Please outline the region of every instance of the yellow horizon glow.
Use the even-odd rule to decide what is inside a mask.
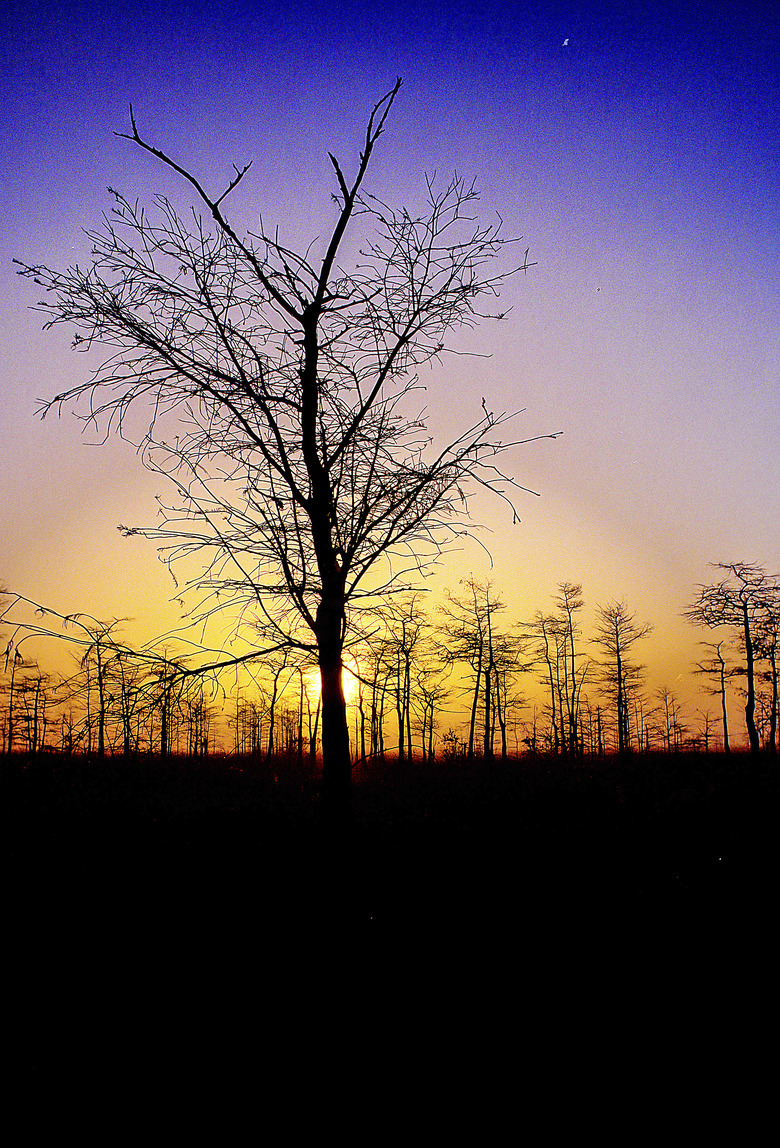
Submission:
[[[345,661],[342,671],[342,684],[346,705],[353,705],[357,703],[359,692],[359,684],[356,674],[360,671],[353,658],[351,667]],[[319,697],[321,693],[321,681],[319,668],[314,668],[304,675],[314,697]]]

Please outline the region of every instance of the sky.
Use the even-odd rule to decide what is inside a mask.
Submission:
[[[518,481],[539,494],[520,496],[518,525],[500,504],[477,498],[473,505],[493,560],[476,544],[451,557],[440,584],[491,577],[514,619],[549,608],[558,581],[583,582],[586,631],[598,606],[620,598],[655,628],[643,651],[652,684],[688,689],[700,634],[680,618],[698,584],[712,579],[711,562],[752,561],[780,571],[778,453],[778,251],[780,236],[779,14],[767,4],[471,2],[320,0],[304,5],[239,2],[9,2],[0,11],[0,169],[3,190],[2,347],[0,582],[60,611],[135,618],[132,627],[149,637],[175,619],[170,579],[148,540],[120,537],[116,525],[153,523],[160,486],[125,442],[90,445],[73,417],[36,419],[36,402],[82,380],[83,365],[64,330],[42,333],[32,284],[15,275],[12,258],[59,267],[89,258],[84,234],[110,206],[107,185],[147,202],[159,191],[184,208],[192,201],[186,186],[114,132],[128,130],[131,102],[143,133],[214,187],[225,184],[233,165],[255,160],[230,211],[251,224],[260,212],[292,241],[307,243],[328,223],[333,182],[327,151],[353,165],[370,108],[400,74],[404,83],[370,172],[367,188],[393,204],[416,201],[427,171],[476,177],[486,221],[498,212],[536,265],[506,290],[507,322],[475,331],[468,344],[486,357],[449,360],[425,378],[431,429],[441,438],[476,420],[483,395],[493,410],[523,410],[516,423],[520,437],[563,433],[513,451],[508,464]]]

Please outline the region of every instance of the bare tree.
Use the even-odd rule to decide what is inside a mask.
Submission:
[[[384,610],[385,620],[389,628],[389,635],[387,648],[391,666],[388,684],[394,697],[398,730],[398,762],[413,761],[412,721],[413,709],[414,664],[419,663],[424,665],[430,656],[430,648],[427,641],[428,623],[427,616],[419,604],[417,595],[395,604],[393,610]]]
[[[579,740],[579,709],[581,692],[588,670],[588,664],[581,665],[582,660],[577,647],[580,631],[578,617],[583,607],[582,585],[565,581],[558,584],[558,592],[555,600],[562,625],[562,660],[563,666],[562,683],[568,729],[568,747],[573,752],[581,752],[582,747]]]
[[[505,756],[506,744],[504,703],[508,700],[508,676],[518,670],[519,642],[515,637],[499,630],[496,616],[507,608],[496,595],[492,582],[481,583],[472,578],[461,581],[465,591],[459,595],[448,593],[441,610],[444,620],[441,625],[441,632],[445,640],[444,661],[452,665],[460,663],[469,667],[472,676],[468,749],[468,760],[474,759],[477,717],[481,710],[483,755],[486,760],[492,759],[496,720],[502,729],[502,751]]]
[[[269,665],[271,681],[270,694],[267,705],[268,719],[269,719],[267,753],[269,757],[273,757],[277,749],[275,737],[276,731],[276,709],[283,687],[280,687],[280,680],[285,673],[288,680],[292,673],[288,669],[288,651],[286,650],[274,658]]]
[[[582,586],[565,581],[558,584],[555,598],[556,612],[547,616],[539,611],[526,629],[534,641],[535,659],[542,670],[544,683],[550,691],[550,745],[553,752],[565,754],[582,752],[582,741],[580,734],[580,703],[582,690],[589,668],[589,661],[583,658],[578,646],[580,634],[579,615],[583,607]]]
[[[240,167],[219,193],[211,193],[188,169],[142,137],[131,108],[129,140],[176,173],[193,190],[209,219],[181,216],[169,201],[158,197],[154,216],[118,192],[101,229],[91,233],[92,263],[61,272],[22,263],[20,272],[44,286],[47,324],[75,327],[75,348],[109,347],[110,355],[87,381],[45,403],[42,411],[86,400],[88,422],[130,435],[131,409],[144,415],[143,450],[146,465],[167,475],[177,493],[162,528],[129,530],[160,539],[169,561],[194,555],[206,564],[187,581],[197,598],[190,617],[205,621],[221,610],[252,612],[254,646],[245,657],[290,644],[317,653],[322,691],[323,800],[334,809],[348,809],[351,765],[341,658],[353,614],[399,587],[437,555],[447,539],[471,531],[464,492],[473,481],[509,500],[513,483],[495,465],[510,444],[497,436],[508,415],[491,413],[483,398],[480,417],[450,444],[434,450],[414,402],[419,367],[440,357],[451,334],[488,316],[481,307],[519,267],[494,270],[494,258],[509,250],[499,222],[482,226],[473,220],[477,191],[458,176],[442,187],[428,178],[422,211],[394,210],[362,189],[367,170],[400,87],[400,80],[374,105],[353,176],[349,180],[333,155],[335,221],[317,250],[292,251],[261,219],[257,233],[239,234],[225,214],[225,201],[245,179],[251,164]],[[359,216],[362,249],[347,250],[347,229]]]
[[[700,731],[700,736],[695,735],[692,741],[693,749],[697,748],[697,744],[703,744],[705,754],[710,753],[711,729],[713,724],[713,720],[709,710],[704,710],[698,709],[701,720]]]
[[[680,720],[681,706],[673,691],[666,684],[655,691],[659,703],[658,714],[662,721],[660,730],[667,754],[678,753],[682,747],[685,728]]]
[[[559,701],[559,686],[558,670],[560,665],[561,643],[559,620],[554,617],[538,611],[530,627],[530,634],[536,640],[535,653],[537,664],[541,666],[543,675],[542,683],[548,687],[550,692],[549,715],[549,746],[551,753],[559,754],[565,734],[562,715],[562,706]],[[534,744],[536,741],[536,732],[534,732]]]
[[[90,745],[93,725],[90,714],[93,685],[96,692],[96,710],[94,714],[94,726],[97,734],[96,751],[99,758],[104,758],[106,750],[106,730],[110,718],[109,711],[114,698],[114,692],[111,688],[111,679],[117,667],[116,660],[120,649],[112,633],[121,621],[113,618],[109,623],[104,623],[81,613],[78,617],[79,625],[91,639],[81,659],[81,666],[84,676]]]
[[[639,682],[643,668],[632,661],[631,656],[634,645],[653,630],[650,624],[637,625],[635,614],[631,613],[626,603],[622,601],[608,604],[598,609],[598,622],[594,642],[603,653],[602,674],[603,680],[614,701],[617,727],[618,754],[622,756],[631,753],[630,715],[629,699]]]
[[[442,678],[439,670],[425,667],[416,674],[416,698],[417,726],[420,731],[422,764],[433,763],[435,759],[435,732],[437,715],[448,694],[448,688]]]
[[[706,689],[709,694],[718,697],[720,701],[723,744],[724,754],[730,754],[727,703],[727,679],[730,673],[723,653],[724,641],[716,643],[702,643],[710,652],[710,656],[695,664],[694,673],[713,679],[717,684]]]
[[[754,564],[739,562],[713,564],[725,574],[718,582],[700,586],[696,599],[685,612],[685,617],[694,624],[712,628],[726,626],[739,634],[745,658],[746,695],[745,716],[751,755],[756,756],[760,753],[761,743],[755,719],[756,700],[755,661],[768,647],[764,644],[771,629],[780,603],[780,582],[776,576],[767,574],[763,567]]]
[[[120,622],[116,619],[104,622],[84,612],[65,614],[36,602],[16,592],[7,591],[0,605],[0,620],[14,627],[6,652],[6,667],[25,664],[20,648],[30,642],[54,640],[69,646],[76,654],[79,670],[59,683],[59,705],[73,707],[67,717],[67,736],[63,739],[72,750],[79,744],[90,754],[94,749],[101,758],[121,740],[125,754],[140,743],[139,728],[142,722],[147,723],[149,747],[153,752],[155,725],[158,732],[160,753],[165,755],[172,743],[171,723],[196,676],[183,655],[175,656],[152,643],[135,650],[121,641],[115,631]]]
[[[41,752],[45,743],[48,720],[47,711],[53,698],[52,681],[51,675],[45,674],[36,663],[23,662],[20,667],[24,671],[15,683],[15,690],[9,694],[8,730],[12,733],[15,728],[21,730],[27,753],[34,754]]]
[[[13,752],[15,728],[15,716],[18,703],[17,692],[18,688],[17,681],[17,672],[26,665],[22,654],[12,637],[8,642],[5,650],[4,663],[4,671],[8,676],[7,692],[8,698],[7,702],[6,745],[6,751],[9,755]]]
[[[361,679],[364,687],[368,692],[370,708],[370,748],[369,753],[372,758],[385,759],[385,741],[384,737],[385,707],[392,695],[392,684],[396,677],[398,666],[396,643],[393,635],[382,627],[369,634],[361,645],[357,656],[361,670]]]
[[[237,756],[248,754],[258,757],[262,754],[263,732],[263,724],[266,712],[262,694],[258,691],[257,697],[249,698],[242,697],[240,686],[237,682],[234,697],[235,710],[230,722],[234,727],[234,749]]]
[[[775,593],[767,595],[764,603],[761,620],[755,635],[754,642],[756,657],[769,663],[769,668],[762,676],[770,687],[770,705],[769,730],[765,745],[772,756],[777,753],[778,720],[778,639],[780,635],[780,585]]]

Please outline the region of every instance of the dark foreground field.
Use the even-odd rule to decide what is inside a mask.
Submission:
[[[610,996],[652,999],[670,985],[719,1017],[752,993],[766,1006],[765,972],[776,960],[778,783],[775,761],[691,755],[577,763],[530,758],[505,764],[375,767],[356,775],[354,829],[334,842],[319,823],[315,780],[286,765],[210,759],[159,761],[6,760],[1,764],[5,948],[11,959],[5,987],[23,1016],[23,1061],[35,1073],[56,1031],[65,1044],[82,1026],[134,1026],[144,1016],[148,1034],[162,1014],[179,1015],[174,1029],[197,1040],[206,1014],[239,1017],[332,1004],[337,1016],[346,1002],[373,1015],[410,980],[432,1000],[446,991],[452,1018],[470,1001],[498,998],[508,1010],[511,996],[551,1015],[562,998],[589,1000],[596,1014]]]

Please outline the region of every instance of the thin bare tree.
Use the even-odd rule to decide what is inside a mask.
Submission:
[[[589,659],[584,658],[579,647],[580,631],[579,616],[584,604],[581,585],[563,581],[558,584],[554,600],[557,610],[549,615],[538,611],[530,624],[524,625],[523,629],[532,641],[535,663],[541,669],[543,680],[550,693],[550,748],[555,753],[578,753],[582,751],[580,708],[583,686],[590,667]]]
[[[514,637],[500,631],[497,616],[507,608],[496,594],[492,581],[481,583],[471,577],[462,581],[462,594],[447,592],[445,602],[439,607],[442,618],[440,629],[444,644],[443,657],[444,664],[468,666],[470,709],[468,748],[468,760],[474,759],[478,713],[482,715],[482,752],[485,760],[493,757],[493,738],[498,708],[509,693],[500,687],[507,675],[517,668],[518,642]],[[505,723],[503,708],[501,714],[502,730]]]
[[[629,700],[640,683],[643,667],[633,662],[632,653],[634,645],[652,631],[652,624],[637,624],[635,614],[631,612],[624,601],[609,603],[598,609],[598,622],[593,641],[604,656],[601,664],[602,680],[614,702],[617,731],[617,750],[621,757],[630,753],[632,747]]]
[[[709,656],[696,663],[694,673],[713,680],[716,684],[706,686],[707,692],[712,696],[717,696],[720,700],[723,749],[725,754],[730,754],[730,748],[727,703],[727,680],[731,673],[724,656],[725,639],[715,643],[701,643],[710,652]]]

